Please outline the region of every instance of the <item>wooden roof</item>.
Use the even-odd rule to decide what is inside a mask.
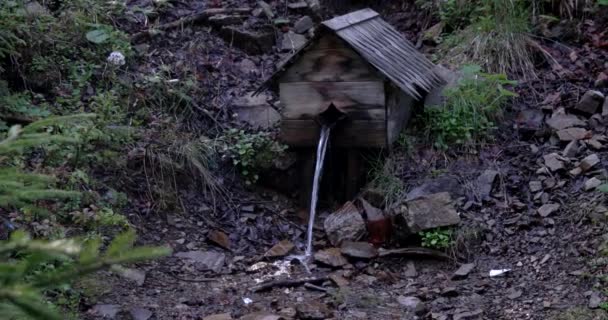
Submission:
[[[370,9],[363,9],[325,21],[322,24],[325,30],[334,33],[348,44],[369,63],[398,87],[406,93],[416,98],[422,98],[419,89],[429,91],[444,81],[434,70],[435,65],[421,53],[401,34],[392,26],[382,19],[378,13]],[[270,83],[275,81],[299,56],[305,50],[316,40],[312,38],[308,45],[296,52],[283,63],[278,71],[261,86],[260,91]]]

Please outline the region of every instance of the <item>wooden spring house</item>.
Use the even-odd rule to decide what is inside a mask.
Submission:
[[[316,146],[319,135],[319,117],[332,106],[345,115],[344,119],[337,123],[332,132],[332,145],[339,147],[388,147],[395,141],[409,118],[414,101],[423,97],[428,92],[443,81],[434,71],[435,66],[395,29],[371,9],[363,9],[323,22],[312,39],[280,65],[278,71],[268,79],[260,89],[267,87],[278,89],[282,106],[281,137],[284,142],[293,146]]]

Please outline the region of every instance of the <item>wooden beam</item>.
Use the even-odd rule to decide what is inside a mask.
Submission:
[[[341,111],[346,113],[348,117],[354,120],[385,120],[385,99],[383,82],[375,81],[370,82],[304,82],[280,83],[280,100],[284,107],[282,114],[285,119],[315,119],[319,113],[323,112],[331,103]]]

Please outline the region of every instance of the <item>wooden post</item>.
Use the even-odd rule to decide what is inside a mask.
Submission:
[[[300,196],[299,194],[300,201],[300,205],[307,209],[310,204],[312,188],[313,178],[315,167],[316,158],[315,157],[315,151],[311,148],[299,148],[298,151],[298,167],[300,171]]]
[[[360,179],[359,180],[361,162],[359,149],[354,148],[348,148],[346,151],[347,160],[346,158],[347,163],[345,183],[345,194],[346,200],[351,200],[356,196],[359,189],[359,185]]]

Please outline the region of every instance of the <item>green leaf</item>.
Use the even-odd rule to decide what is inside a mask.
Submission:
[[[101,44],[107,41],[110,37],[110,35],[106,30],[102,29],[98,29],[90,31],[86,34],[86,39],[93,43],[97,44]]]
[[[600,192],[608,193],[608,183],[604,184],[603,184],[598,187],[597,186],[597,190],[602,191]]]
[[[126,253],[128,249],[132,247],[136,239],[136,235],[134,230],[130,230],[123,233],[116,237],[110,244],[105,255],[112,258],[118,257]]]
[[[598,4],[604,6],[608,6],[608,0],[598,0]]]

